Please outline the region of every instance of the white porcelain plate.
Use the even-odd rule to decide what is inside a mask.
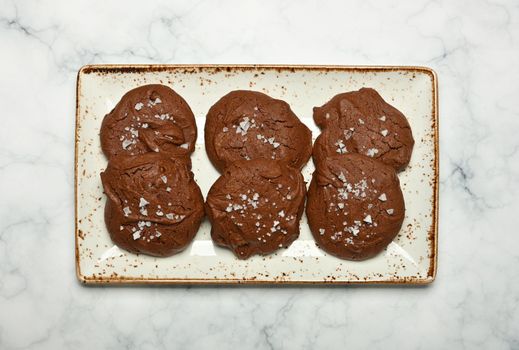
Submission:
[[[162,65],[116,66],[101,65],[83,67],[78,73],[76,124],[76,261],[78,278],[85,283],[331,283],[401,283],[424,284],[434,280],[436,270],[438,171],[437,82],[434,72],[428,68],[414,67],[280,66],[222,66]],[[336,94],[369,86],[377,90],[383,98],[407,116],[416,141],[410,166],[399,175],[406,204],[406,217],[399,236],[379,255],[366,261],[356,262],[342,260],[327,254],[316,246],[304,216],[301,225],[301,235],[289,248],[265,257],[256,256],[244,261],[236,259],[229,250],[215,246],[210,239],[210,223],[205,220],[191,245],[182,253],[166,258],[158,258],[128,253],[113,244],[105,227],[103,215],[105,200],[99,175],[106,167],[107,161],[101,151],[99,133],[102,120],[128,90],[151,82],[169,85],[188,102],[196,117],[199,135],[192,161],[195,178],[205,196],[218,175],[205,153],[203,135],[205,116],[211,105],[230,90],[243,89],[258,90],[289,103],[293,110],[312,131],[314,140],[320,132],[312,120],[312,108],[323,104]],[[306,181],[310,180],[314,168],[311,162],[302,170]]]

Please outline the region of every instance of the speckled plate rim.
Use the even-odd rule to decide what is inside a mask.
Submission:
[[[399,285],[426,285],[431,283],[435,280],[437,272],[438,244],[439,185],[439,123],[438,78],[436,72],[432,68],[421,66],[377,66],[349,65],[293,65],[271,64],[98,64],[94,65],[86,65],[80,68],[77,75],[76,88],[75,134],[74,149],[74,194],[75,216],[75,254],[76,276],[81,283],[99,285],[114,284],[121,285],[130,284],[153,285],[268,285]],[[208,69],[225,70],[248,69],[281,70],[290,70],[353,71],[360,72],[416,71],[427,74],[431,77],[432,87],[432,108],[434,143],[434,167],[432,225],[433,226],[428,238],[432,246],[430,260],[430,267],[426,278],[406,277],[396,279],[364,281],[360,280],[344,281],[296,281],[248,279],[217,279],[141,278],[113,277],[105,278],[99,277],[91,278],[82,274],[80,268],[78,216],[78,161],[80,89],[82,75],[94,72],[118,73],[125,72],[151,72],[171,70],[172,69],[184,69],[201,70]]]

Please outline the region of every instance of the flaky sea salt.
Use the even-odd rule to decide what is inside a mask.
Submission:
[[[335,144],[337,147],[336,152],[340,154],[344,154],[347,153],[347,149],[345,145],[342,140],[338,140]]]
[[[124,215],[127,217],[130,213],[131,215],[131,211],[129,207],[127,206],[123,208]]]
[[[348,199],[348,192],[347,188],[338,188],[338,198],[346,200]]]
[[[138,102],[135,106],[135,110],[139,111],[140,110],[141,110],[144,105],[144,104],[139,102],[139,104]]]
[[[264,143],[268,143],[272,145],[275,149],[279,147],[281,144],[278,142],[276,142],[275,137],[271,137],[267,139],[265,136],[261,135],[258,134],[257,137],[260,141],[262,138]],[[273,159],[276,157],[272,156],[272,160]]]
[[[380,132],[382,135],[382,136],[386,137],[388,135],[388,131],[389,130],[385,129]]]
[[[154,116],[156,118],[162,120],[162,121],[167,120],[170,118],[170,115],[166,113],[167,114],[162,114],[158,115],[158,114]]]
[[[126,150],[128,147],[134,143],[132,140],[129,140],[125,139],[122,143],[122,148]]]
[[[382,193],[378,198],[379,200],[384,202],[385,201],[387,200],[387,197],[385,193]]]
[[[150,203],[142,197],[140,198],[139,207],[140,213],[145,216],[149,215],[148,214],[147,209],[145,207]]]
[[[394,209],[387,209],[386,212],[390,215],[392,215],[394,213]]]
[[[374,157],[376,153],[377,154],[379,152],[378,149],[374,148],[369,148],[366,154],[366,155],[370,157]]]
[[[339,232],[335,232],[331,237],[330,236],[331,240],[335,240],[333,241],[337,240],[342,237],[343,233],[342,235],[342,232],[338,231]]]
[[[244,117],[240,123],[236,130],[236,133],[241,133],[242,136],[246,135],[249,128],[250,128],[251,124],[248,117]]]
[[[280,230],[280,225],[279,227],[280,221],[274,220],[273,223],[273,225],[270,230],[272,233],[277,231]]]

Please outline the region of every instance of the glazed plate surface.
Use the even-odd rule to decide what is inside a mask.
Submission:
[[[75,147],[76,267],[78,278],[85,283],[169,283],[173,284],[244,283],[300,284],[307,283],[394,283],[423,284],[432,282],[435,278],[437,259],[438,169],[438,109],[436,76],[431,69],[418,67],[291,66],[145,65],[96,65],[83,67],[78,74]],[[368,87],[376,89],[384,99],[406,115],[412,128],[415,144],[410,165],[399,176],[406,203],[406,217],[399,235],[381,254],[369,260],[358,262],[339,260],[316,247],[304,215],[301,224],[301,236],[288,248],[266,257],[256,256],[244,261],[236,259],[229,250],[215,246],[210,239],[210,223],[205,219],[193,242],[182,253],[166,258],[158,258],[128,253],[114,246],[105,227],[103,214],[105,201],[99,174],[108,164],[100,148],[99,131],[104,115],[111,111],[125,92],[139,85],[158,83],[170,86],[188,102],[196,117],[198,132],[196,150],[192,156],[193,170],[196,180],[205,196],[213,183],[219,176],[206,155],[203,135],[205,116],[211,105],[231,90],[246,89],[261,91],[289,103],[294,112],[312,131],[314,141],[320,132],[312,118],[312,108],[323,104],[337,93]],[[308,183],[314,168],[311,160],[302,171]]]

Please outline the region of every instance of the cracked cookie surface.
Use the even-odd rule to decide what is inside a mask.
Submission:
[[[364,155],[356,154],[347,154],[329,157],[322,161],[313,175],[309,189],[306,213],[311,231],[319,247],[329,253],[342,259],[355,260],[362,260],[370,258],[380,253],[398,234],[405,216],[405,206],[403,196],[395,170],[391,167]]]
[[[228,247],[239,259],[246,259],[255,254],[267,255],[283,247],[288,247],[299,235],[299,223],[303,212],[306,190],[305,184],[301,174],[298,170],[278,161],[262,159],[237,161],[228,167],[213,185],[208,193],[206,203],[206,212],[212,224],[211,235],[214,242],[221,246]]]
[[[295,168],[300,169],[306,164],[311,155],[312,149],[311,131],[297,117],[286,102],[272,98],[265,94],[253,91],[238,90],[230,92],[213,105],[208,112],[205,127],[205,142],[207,154],[216,168],[221,171],[237,160],[248,160],[260,158],[275,160],[280,160]]]
[[[408,164],[411,158],[414,141],[409,123],[404,115],[394,107],[384,101],[380,95],[373,89],[363,88],[358,91],[339,94],[335,96],[328,102],[320,107],[314,107],[314,119],[316,123],[322,130],[314,145],[313,154],[314,161],[317,165],[327,157],[339,154],[358,153],[374,158],[392,167],[398,171],[402,171]]]

